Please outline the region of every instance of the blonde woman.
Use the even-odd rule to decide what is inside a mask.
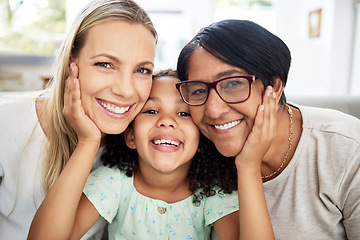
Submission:
[[[150,93],[157,35],[152,23],[145,11],[134,2],[130,0],[102,0],[89,3],[77,17],[59,50],[53,78],[46,90],[17,97],[4,97],[0,99],[0,131],[2,135],[0,143],[0,239],[25,239],[35,212],[42,202],[46,194],[60,174],[77,144],[78,140],[75,131],[65,119],[63,114],[64,98],[66,94],[65,82],[69,72],[75,69],[77,77],[74,81],[78,98],[70,96],[75,105],[82,104],[84,111],[80,117],[89,117],[97,126],[101,135],[121,133],[141,110]],[[99,165],[98,157],[94,162],[94,166]],[[91,232],[84,237],[91,237]]]

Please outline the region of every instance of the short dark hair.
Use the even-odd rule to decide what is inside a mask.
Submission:
[[[182,50],[178,58],[177,69],[180,81],[188,80],[188,71],[190,58],[194,50],[202,47],[207,51],[217,58],[229,64],[243,69],[260,78],[265,88],[269,85],[273,86],[275,78],[279,78],[283,82],[283,86],[285,87],[291,62],[291,54],[286,44],[278,37],[259,25],[251,21],[245,20],[234,20],[233,19],[216,22],[200,30],[197,34]],[[279,104],[285,104],[287,100],[283,92]]]

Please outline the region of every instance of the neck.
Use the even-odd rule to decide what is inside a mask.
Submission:
[[[294,143],[294,139],[292,139],[291,144],[292,145],[289,152],[290,123],[290,115],[288,111],[288,106],[283,106],[278,110],[277,115],[277,121],[276,136],[267,152],[264,157],[261,168],[262,176],[268,176],[274,174],[270,177],[265,177],[264,181],[274,178],[283,171],[288,164],[292,157],[296,147]],[[292,132],[294,132],[294,126],[295,124],[294,117],[292,117]],[[282,166],[280,171],[276,172],[281,165]],[[285,156],[287,156],[285,161],[283,165],[283,163]],[[291,108],[293,112],[294,116],[294,108]]]
[[[190,184],[189,178],[187,177],[188,171],[190,167],[190,162],[183,165],[179,167],[175,170],[171,172],[161,172],[155,169],[151,166],[147,164],[143,163],[139,159],[139,165],[134,177],[134,185],[138,192],[145,196],[155,199],[158,199],[170,203],[177,202],[184,199],[188,197],[193,193],[189,190]]]

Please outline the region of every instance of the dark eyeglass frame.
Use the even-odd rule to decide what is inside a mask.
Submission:
[[[249,98],[251,94],[251,87],[253,82],[257,79],[255,75],[239,75],[237,76],[227,77],[210,83],[201,81],[199,81],[193,80],[180,82],[175,84],[176,88],[179,92],[181,96],[181,97],[185,103],[191,106],[200,106],[205,104],[208,99],[209,95],[211,89],[214,89],[217,94],[221,99],[223,101],[226,103],[232,104],[244,102],[249,99]],[[233,102],[224,100],[219,93],[217,89],[217,85],[221,82],[225,80],[233,79],[234,78],[245,78],[249,83],[249,92],[247,98],[243,100]],[[208,87],[208,92],[206,98],[202,104],[192,104],[186,101],[180,89],[182,85],[186,84],[187,83],[199,83],[204,84]]]

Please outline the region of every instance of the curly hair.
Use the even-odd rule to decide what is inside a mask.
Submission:
[[[198,150],[194,157],[192,158],[192,162],[188,172],[188,176],[190,180],[190,189],[193,194],[193,202],[199,205],[201,198],[215,195],[216,193],[215,187],[219,187],[218,193],[230,194],[235,190],[237,190],[237,173],[233,157],[225,157],[220,154],[212,142],[200,133],[200,140]],[[124,133],[114,135],[106,134],[106,147],[101,159],[104,165],[110,167],[117,166],[119,170],[124,171],[127,176],[130,177],[138,170],[138,160],[139,156],[136,150],[128,148],[125,141]],[[200,189],[199,195],[195,193]]]

